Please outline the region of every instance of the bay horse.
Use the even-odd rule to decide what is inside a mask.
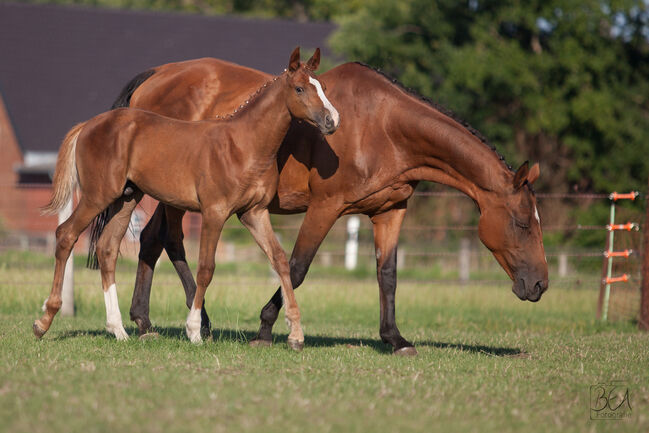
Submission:
[[[76,126],[67,134],[58,155],[52,200],[43,210],[53,214],[70,200],[76,184],[81,192],[79,203],[70,218],[56,229],[56,261],[53,286],[43,316],[32,325],[35,335],[40,338],[46,333],[61,305],[61,288],[65,263],[78,236],[99,213],[110,206],[112,215],[97,246],[107,313],[107,329],[119,339],[129,338],[123,327],[117,299],[114,274],[119,243],[125,232],[133,210],[144,194],[148,194],[170,207],[202,213],[197,287],[186,323],[186,333],[193,343],[201,342],[200,325],[204,294],[213,276],[215,249],[224,223],[231,215],[236,214],[255,239],[280,277],[282,296],[287,305],[286,316],[290,329],[288,345],[297,351],[303,347],[304,338],[300,323],[300,314],[293,292],[287,259],[273,232],[267,207],[275,194],[278,178],[277,153],[293,118],[304,120],[324,134],[332,134],[339,125],[339,114],[326,97],[313,71],[319,66],[319,54],[302,65],[298,47],[291,54],[287,71],[264,84],[239,112],[225,119],[189,122],[134,108],[124,108],[106,112]]]
[[[414,346],[401,336],[395,321],[395,307],[397,244],[408,201],[419,181],[432,181],[453,187],[473,198],[480,212],[479,237],[513,281],[513,291],[521,300],[538,301],[548,286],[548,272],[535,196],[531,186],[540,174],[538,163],[531,167],[525,162],[515,173],[479,133],[447,110],[421,97],[380,72],[360,63],[346,63],[318,76],[329,89],[328,96],[344,119],[335,135],[324,137],[313,127],[294,121],[277,156],[280,173],[277,193],[269,207],[270,212],[283,214],[306,212],[290,259],[291,277],[294,289],[302,283],[320,244],[337,219],[345,214],[366,214],[373,224],[380,306],[380,338],[392,346],[395,354],[416,355]],[[192,120],[207,119],[233,109],[255,88],[270,77],[266,73],[213,58],[204,58],[159,66],[135,76],[116,101],[114,105],[145,108],[173,117]],[[154,266],[164,247],[181,278],[189,305],[195,286],[183,250],[181,221],[184,212],[160,204],[142,233],[137,275],[130,314],[141,336],[150,330],[149,301]],[[259,334],[250,344],[270,344],[272,327],[283,303],[279,289],[262,310]],[[203,331],[209,332],[209,318],[203,314]]]

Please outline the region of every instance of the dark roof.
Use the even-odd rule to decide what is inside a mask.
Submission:
[[[151,67],[166,63],[202,57],[217,57],[275,74],[285,69],[291,50],[298,45],[307,48],[321,47],[327,55],[325,40],[335,27],[329,23],[300,23],[282,20],[264,20],[227,16],[213,16],[81,8],[44,5],[0,4],[0,95],[4,100],[22,151],[56,151],[66,131],[74,125],[108,109],[127,82],[137,74]]]

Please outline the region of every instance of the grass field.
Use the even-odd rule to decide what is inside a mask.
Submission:
[[[0,430],[8,432],[176,432],[203,431],[226,432],[408,432],[450,431],[649,432],[649,335],[637,332],[634,323],[599,324],[594,321],[596,290],[550,289],[538,304],[519,302],[506,283],[499,286],[460,286],[412,282],[400,284],[397,297],[397,320],[403,335],[417,345],[419,357],[396,358],[378,337],[378,299],[376,283],[370,279],[310,278],[296,293],[302,312],[307,347],[300,353],[291,352],[284,343],[288,332],[282,320],[275,327],[276,342],[272,348],[249,348],[246,342],[257,330],[259,309],[276,288],[265,266],[219,266],[206,300],[214,327],[213,340],[195,347],[184,336],[184,320],[187,313],[180,284],[168,263],[162,263],[154,281],[151,317],[161,337],[140,342],[128,314],[134,278],[134,263],[121,262],[117,279],[122,315],[132,339],[119,343],[104,332],[105,314],[98,273],[76,267],[75,286],[76,317],[58,317],[41,342],[32,337],[31,327],[49,290],[53,267],[50,257],[7,253],[0,255]],[[590,385],[620,379],[629,391],[630,417],[623,420],[594,421],[590,419]]]

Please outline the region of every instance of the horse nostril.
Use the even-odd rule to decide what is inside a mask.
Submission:
[[[334,125],[333,119],[332,118],[330,114],[327,114],[325,118],[325,126],[329,128],[333,127]]]
[[[535,284],[535,288],[538,292],[540,294],[544,293],[547,289],[549,284],[548,281],[549,280],[541,280],[543,281],[539,281]]]

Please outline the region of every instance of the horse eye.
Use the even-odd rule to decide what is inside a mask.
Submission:
[[[525,224],[516,219],[514,219],[514,222],[516,226],[522,229],[529,229],[529,224]]]
[[[303,88],[298,86],[298,87],[295,88],[296,93],[300,94],[303,93],[304,89]]]

